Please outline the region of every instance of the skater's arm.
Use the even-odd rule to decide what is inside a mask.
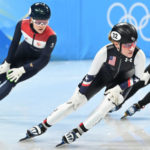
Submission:
[[[10,46],[9,51],[7,56],[6,61],[11,64],[12,63],[14,59],[15,53],[19,44],[19,42],[21,38],[22,33],[21,32],[21,21],[19,21],[17,25],[16,26],[16,27],[12,41]]]
[[[93,61],[89,70],[88,75],[96,76],[97,72],[98,73],[102,66],[105,61],[106,63],[107,55],[107,49],[105,45],[104,47],[99,50],[96,55]]]
[[[103,65],[105,61],[106,62],[107,55],[107,51],[106,47],[103,47],[103,48],[99,50],[94,59],[91,66],[89,71],[88,73],[83,79],[80,85],[80,91],[81,93],[85,93],[86,90],[91,84],[95,78],[97,74]]]

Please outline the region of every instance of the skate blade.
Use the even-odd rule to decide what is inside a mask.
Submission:
[[[19,142],[25,141],[31,139],[31,137],[27,136],[19,140]]]
[[[63,140],[62,142],[56,145],[56,147],[60,147],[65,145],[66,144]]]
[[[121,117],[121,120],[126,119],[127,115],[128,116],[126,112],[125,115]]]

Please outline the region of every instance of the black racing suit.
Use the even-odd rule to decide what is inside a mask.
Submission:
[[[99,70],[97,69],[97,71],[95,75],[94,73],[92,74],[91,72],[95,72],[94,69],[91,69],[92,71],[85,76],[82,81],[79,85],[79,91],[87,97],[88,100],[104,87],[106,87],[106,91],[107,90],[117,85],[121,85],[120,86],[123,91],[123,95],[125,99],[131,89],[131,88],[139,79],[138,75],[135,74],[135,69],[142,73],[144,69],[143,68],[139,68],[138,65],[135,65],[135,59],[139,59],[141,57],[136,57],[137,53],[141,53],[140,52],[138,47],[136,47],[133,55],[131,58],[128,58],[120,53],[113,44],[111,44],[105,47],[105,49],[106,49],[104,53],[106,53],[105,56],[101,55],[100,56],[96,56],[97,62],[91,66],[93,67],[91,68],[98,68],[99,67],[98,61],[103,61],[101,66]],[[101,60],[102,58],[102,56],[107,58],[105,60]],[[131,83],[132,81],[132,85]]]
[[[36,74],[47,65],[50,59],[50,57],[56,43],[57,38],[55,33],[48,25],[42,34],[37,33],[34,29],[33,26],[28,19],[24,19],[24,20],[19,21],[16,27],[12,42],[11,43],[6,61],[11,64],[10,68],[17,68],[23,66],[25,70],[25,72],[20,78],[17,83],[18,83],[30,78]],[[1,100],[7,95],[8,95],[11,90],[11,89],[17,84],[6,79],[6,73],[0,75],[0,83],[1,81],[0,90],[0,100]],[[22,34],[24,35],[24,40],[19,44]]]

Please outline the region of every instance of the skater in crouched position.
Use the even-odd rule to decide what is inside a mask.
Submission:
[[[47,128],[52,126],[60,120],[69,114],[85,104],[92,97],[103,88],[106,87],[106,90],[104,94],[104,98],[102,102],[92,114],[76,128],[75,128],[68,133],[63,136],[61,144],[70,143],[74,141],[78,138],[85,132],[86,132],[93,127],[102,119],[106,116],[107,113],[115,107],[121,104],[124,100],[133,84],[134,84],[141,78],[144,71],[145,65],[145,56],[142,50],[136,46],[137,36],[138,38],[137,32],[134,26],[128,23],[119,23],[113,27],[109,35],[109,39],[112,43],[109,44],[100,49],[96,55],[93,61],[90,69],[76,89],[72,97],[65,103],[61,105],[46,118],[42,123],[27,130],[26,137],[20,140],[20,141],[34,137],[43,134],[47,129]]]
[[[136,103],[129,107],[125,112],[123,117],[122,118],[122,119],[128,117],[126,116],[131,116],[135,114],[136,112],[141,110],[143,108],[148,104],[150,103],[150,92],[149,92],[143,97],[145,98],[143,98]],[[132,89],[129,93],[128,98],[132,96],[134,94],[140,89],[150,84],[150,66],[149,64],[146,68],[142,78],[142,80],[138,81],[132,88]]]
[[[50,59],[51,54],[56,42],[56,35],[54,31],[48,26],[49,19],[51,14],[50,9],[47,4],[41,3],[36,3],[31,6],[29,13],[29,19],[24,19],[18,22],[16,26],[15,32],[11,43],[7,57],[4,61],[0,66],[0,100],[1,100],[6,96],[7,96],[13,87],[18,83],[28,79],[35,75],[37,73],[47,65]],[[24,36],[24,40],[19,44],[22,35]]]

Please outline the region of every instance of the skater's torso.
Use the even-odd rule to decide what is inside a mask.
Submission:
[[[31,25],[29,19],[24,19],[20,21],[19,21],[16,27],[15,33],[11,44],[7,58],[7,61],[13,63],[14,60],[19,58],[23,60],[26,59],[36,59],[40,57],[42,55],[47,55],[48,57],[50,56],[54,46],[55,46],[56,40],[56,34],[48,25],[42,34],[37,33],[34,29],[32,23]],[[19,44],[22,35],[24,36],[24,40]]]
[[[26,70],[27,71],[31,70],[33,67],[33,66],[38,70],[39,70],[47,65],[50,59],[51,54],[56,43],[56,35],[54,31],[48,26],[46,28],[43,32],[43,33],[40,34],[35,31],[32,24],[30,24],[30,20],[28,19],[24,19],[20,21],[19,21],[16,27],[15,33],[10,47],[9,50],[8,57],[7,55],[6,61],[12,64],[11,68],[12,67],[18,67],[24,65],[24,67]],[[24,40],[19,44],[22,35],[24,36]],[[31,61],[33,63],[30,65]]]
[[[130,78],[135,77],[140,78],[140,76],[144,71],[144,67],[140,68],[139,67],[141,66],[137,65],[137,61],[139,64],[140,62],[141,61],[145,59],[145,56],[141,57],[140,55],[143,55],[143,52],[137,47],[136,46],[132,57],[130,58],[127,57],[121,54],[116,48],[113,44],[110,44],[105,46],[103,48],[99,50],[95,57],[93,61],[90,69],[88,73],[83,79],[79,85],[80,91],[83,95],[84,93],[88,99],[91,97],[101,89],[106,86],[108,88],[106,89],[111,88],[118,84],[120,84],[124,82],[127,83]]]
[[[109,70],[112,76],[113,83],[114,81],[115,80],[121,82],[122,82],[127,79],[132,77],[135,73],[135,69],[134,60],[137,53],[139,49],[136,46],[133,56],[130,58],[129,58],[121,54],[120,53],[115,47],[113,44],[108,46],[107,47],[107,54],[106,63],[108,66],[110,70]]]

